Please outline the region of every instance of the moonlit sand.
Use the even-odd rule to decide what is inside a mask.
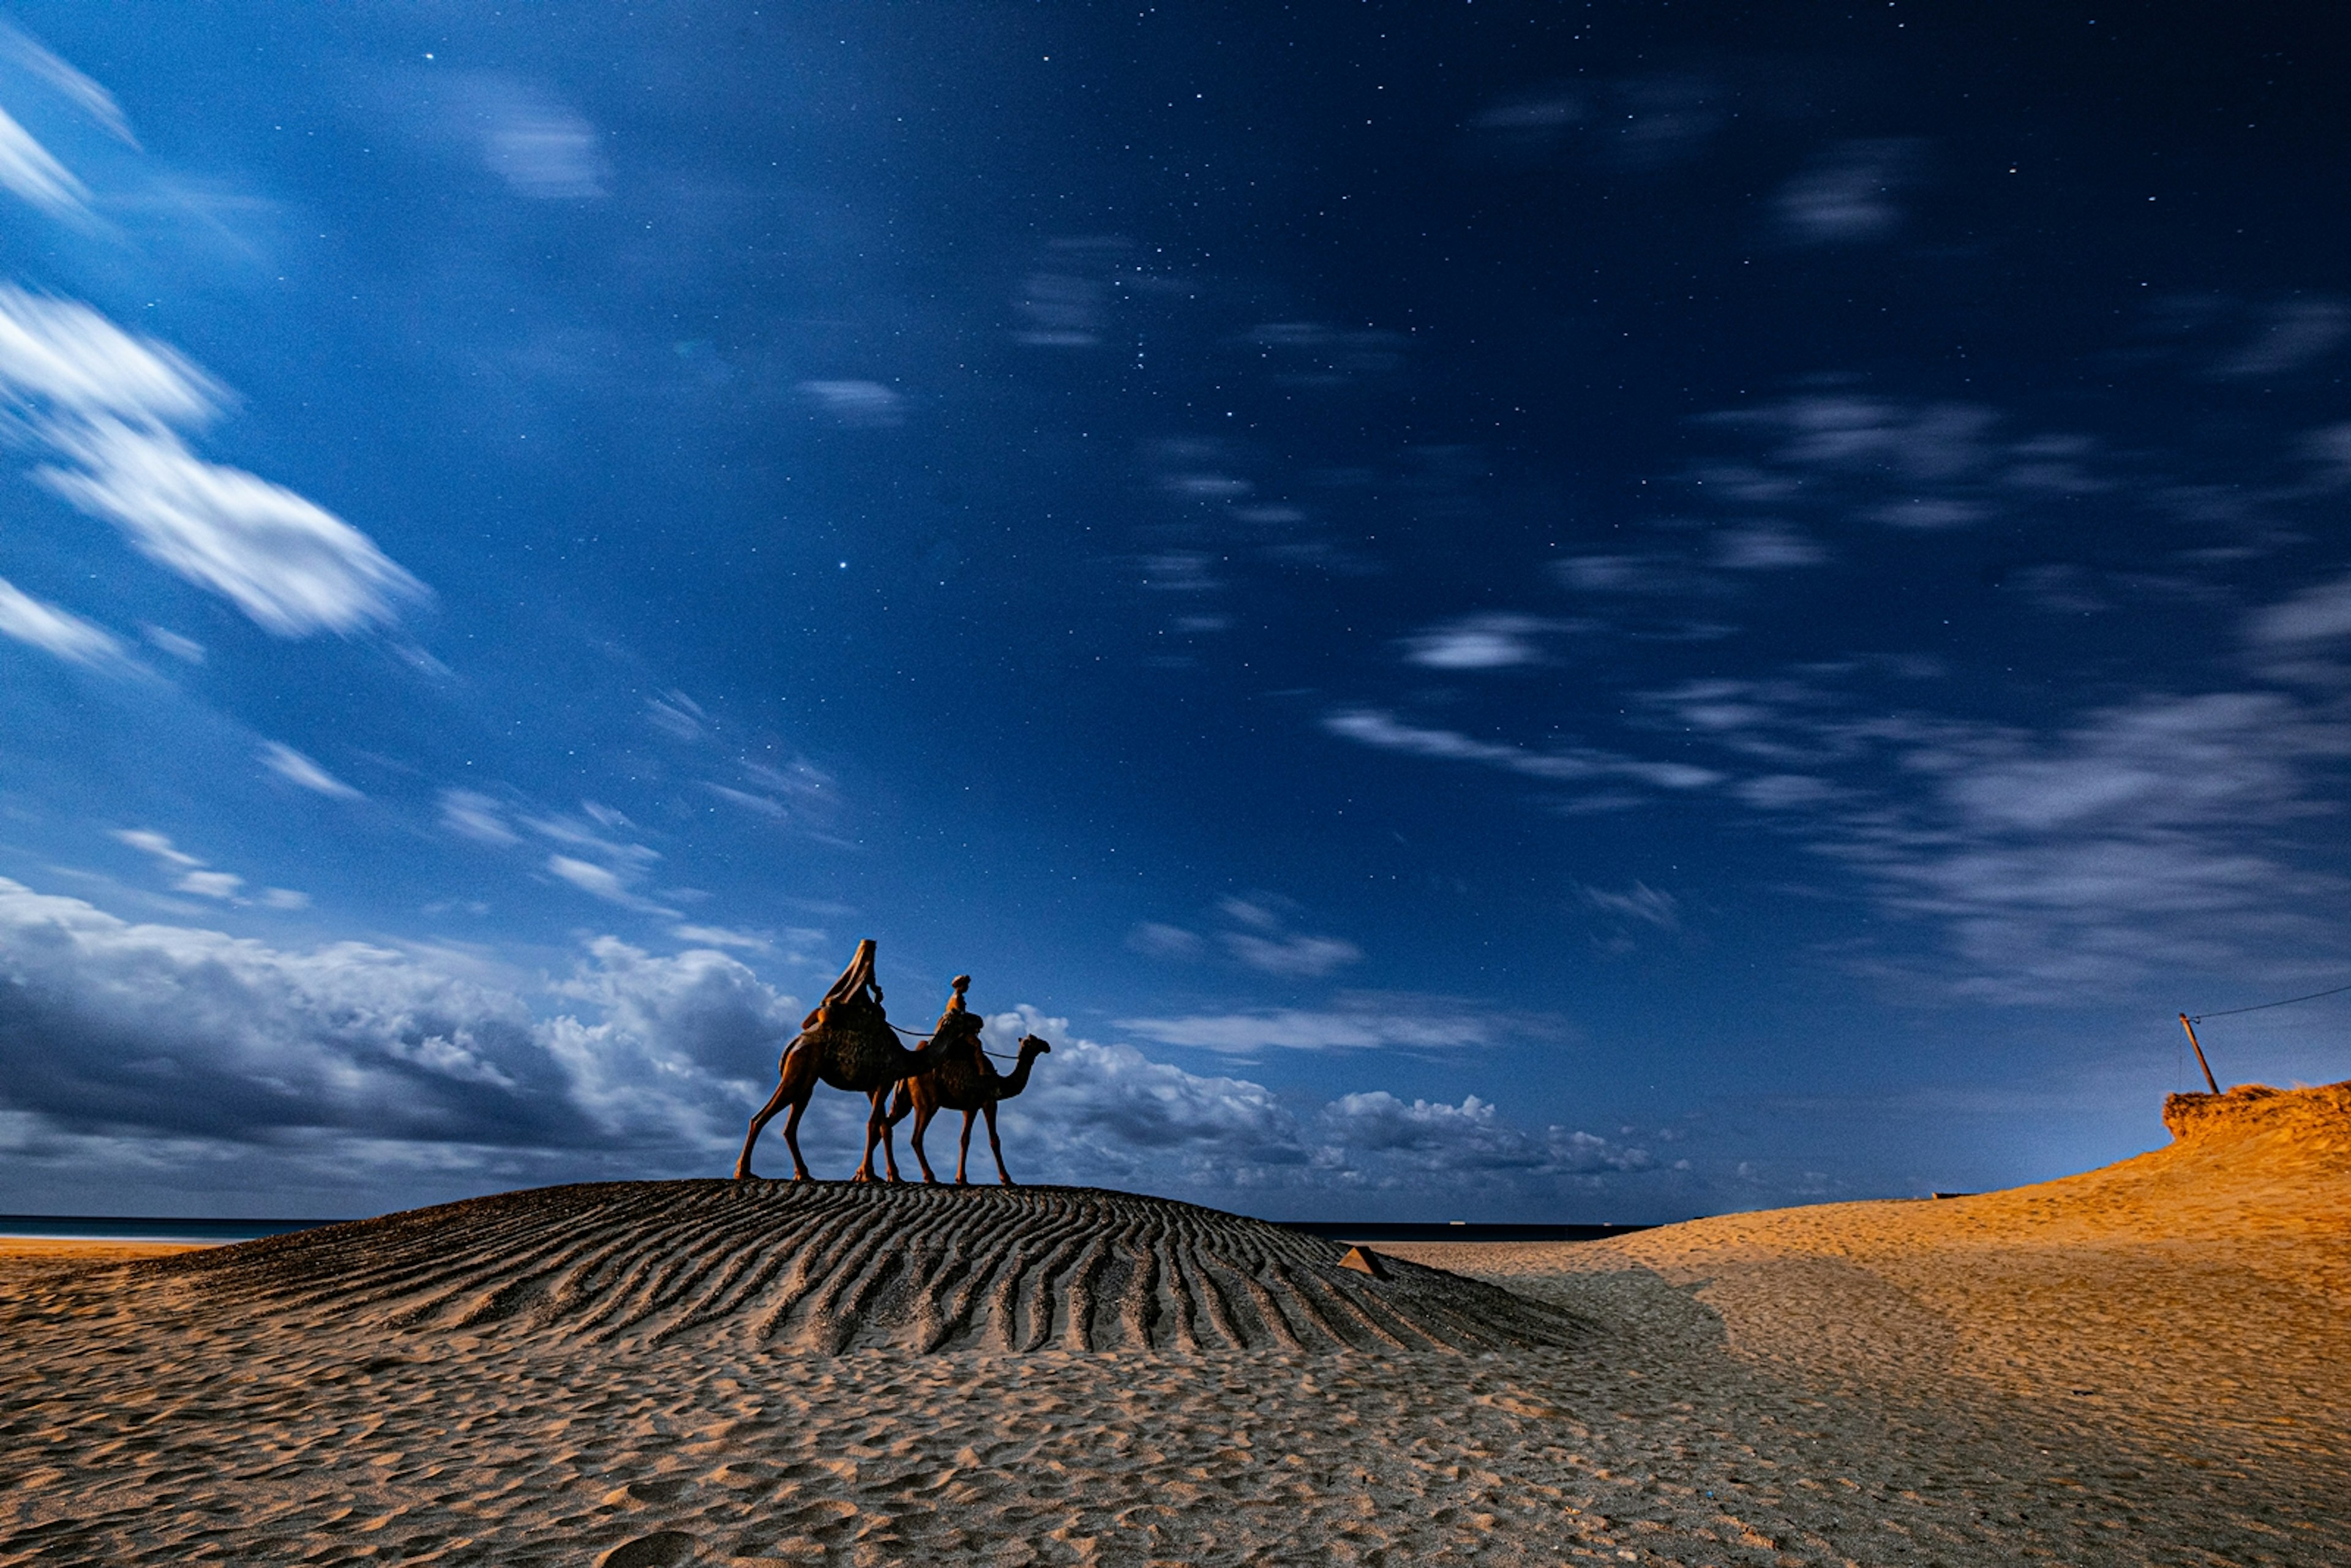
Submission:
[[[0,1263],[0,1563],[183,1561],[577,1563],[1384,1562],[2324,1563],[2340,1551],[2351,1380],[2351,1085],[2181,1102],[2173,1146],[2085,1176],[1975,1198],[1839,1205],[1706,1220],[1593,1244],[1396,1246],[1382,1279],[1341,1266],[1344,1247],[1184,1205],[1080,1189],[940,1190],[674,1183],[544,1189],[217,1250],[16,1242]]]

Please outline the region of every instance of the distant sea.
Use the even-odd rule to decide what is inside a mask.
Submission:
[[[0,1215],[0,1237],[128,1241],[232,1243],[313,1228],[340,1221],[326,1219],[266,1218],[263,1219]],[[1285,1227],[1325,1239],[1355,1241],[1558,1241],[1598,1239],[1652,1228],[1642,1224],[1565,1224],[1344,1221],[1290,1221]]]
[[[338,1221],[319,1219],[270,1219],[0,1215],[0,1237],[121,1241],[231,1243],[308,1229]]]
[[[1542,1224],[1535,1223],[1286,1221],[1287,1228],[1325,1239],[1355,1241],[1492,1241],[1539,1242],[1599,1239],[1654,1228],[1645,1224]]]

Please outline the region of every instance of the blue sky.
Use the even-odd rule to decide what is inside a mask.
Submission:
[[[1006,1130],[1016,1175],[1149,1189],[1276,1217],[1630,1219],[2014,1182],[2084,1167],[2160,1142],[2159,1095],[2191,1077],[2174,1019],[2351,979],[2342,804],[2351,738],[2351,297],[2332,191],[2349,128],[2318,36],[2251,19],[2224,39],[2069,7],[1810,9],[1713,21],[1656,6],[449,5],[14,5],[0,53],[0,1209],[349,1215],[537,1181],[724,1172],[799,1010],[869,935],[899,1021],[926,1023],[963,971],[1000,1045],[1032,1028],[1056,1043]],[[2351,1073],[2341,1001],[2214,1021],[2207,1040],[2224,1078],[2322,1082]],[[822,1175],[853,1161],[857,1103],[823,1093],[810,1148]]]

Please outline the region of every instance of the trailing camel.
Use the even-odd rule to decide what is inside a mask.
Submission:
[[[967,1050],[941,1061],[927,1074],[901,1082],[886,1120],[893,1128],[911,1112],[915,1120],[909,1141],[926,1183],[938,1181],[926,1161],[923,1142],[928,1124],[941,1109],[959,1111],[964,1114],[955,1182],[967,1185],[966,1168],[975,1114],[986,1116],[989,1142],[1003,1186],[1016,1185],[1004,1164],[997,1125],[997,1104],[1021,1093],[1028,1085],[1036,1057],[1050,1051],[1050,1042],[1030,1034],[1019,1041],[1017,1065],[1009,1076],[998,1075],[980,1049],[976,1032]]]
[[[795,1181],[811,1179],[797,1142],[797,1129],[818,1082],[868,1096],[870,1106],[863,1158],[852,1180],[873,1181],[872,1156],[877,1141],[883,1150],[888,1180],[899,1181],[885,1105],[893,1085],[928,1074],[942,1062],[967,1050],[976,1054],[980,1020],[964,1009],[960,989],[930,1040],[913,1051],[902,1046],[883,1009],[883,992],[874,977],[874,941],[864,939],[850,965],[805,1021],[779,1061],[779,1082],[772,1097],[752,1118],[734,1175],[737,1181],[751,1178],[751,1152],[763,1128],[781,1109],[790,1107],[783,1133],[792,1157]]]

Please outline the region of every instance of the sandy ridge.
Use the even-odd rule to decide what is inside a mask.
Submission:
[[[695,1346],[720,1343],[831,1355],[856,1349],[1037,1351],[1369,1350],[1458,1353],[1566,1343],[1577,1333],[1571,1313],[1408,1262],[1379,1280],[1339,1266],[1343,1247],[1278,1226],[1162,1199],[1090,1189],[689,1181],[590,1184],[517,1192],[139,1264],[128,1279],[188,1310],[264,1314],[287,1322],[413,1333],[493,1333],[512,1343]]]

